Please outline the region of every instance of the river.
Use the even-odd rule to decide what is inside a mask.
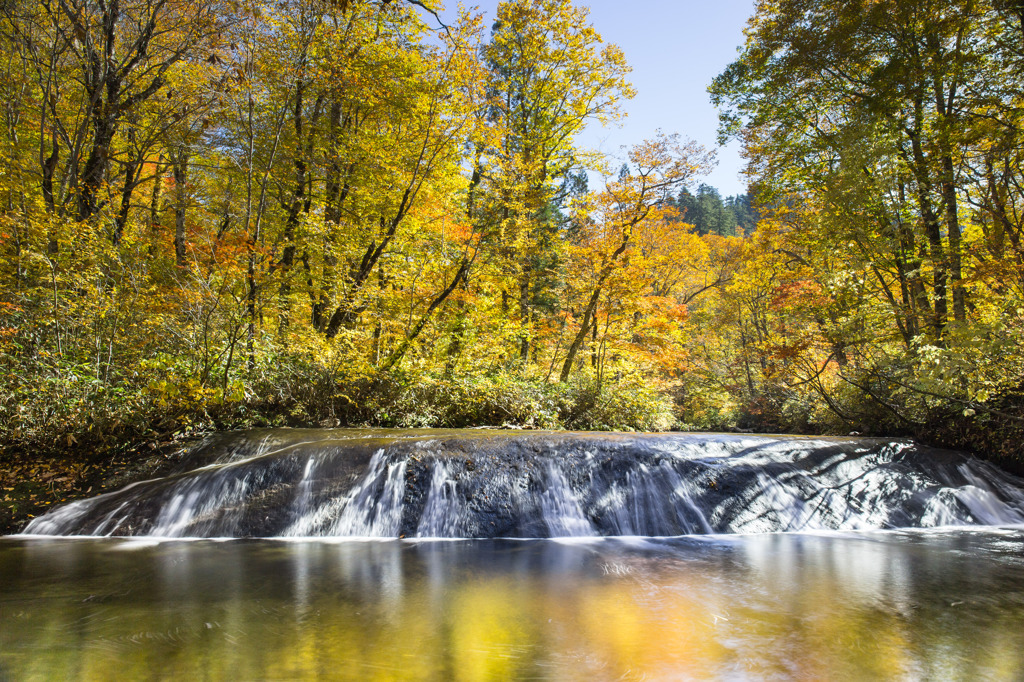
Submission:
[[[404,541],[157,541],[126,539],[2,539],[0,545],[0,680],[186,679],[191,680],[366,679],[422,680],[806,679],[1014,680],[1024,669],[1024,530],[987,528],[841,533],[795,533],[654,539]]]

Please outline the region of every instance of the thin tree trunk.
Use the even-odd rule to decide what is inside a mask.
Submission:
[[[189,152],[183,148],[179,148],[176,154],[172,159],[175,185],[175,233],[174,238],[175,262],[180,267],[186,267],[186,213],[188,201],[188,190],[187,186],[188,174]]]
[[[920,122],[923,115],[923,105],[919,95],[915,103],[916,120],[914,129],[906,131],[911,143],[913,158],[912,169],[915,176],[918,206],[922,218],[924,229],[929,245],[929,254],[933,270],[934,314],[932,323],[937,342],[941,340],[948,318],[947,286],[948,274],[939,221],[933,207],[931,195],[932,187],[928,173],[927,164],[920,138]]]
[[[966,320],[966,294],[962,280],[961,230],[958,218],[958,205],[954,180],[954,169],[952,157],[946,155],[942,160],[943,175],[942,184],[943,201],[946,215],[946,223],[949,246],[949,264],[953,304],[954,321],[963,324]]]
[[[120,208],[115,219],[115,225],[112,240],[114,246],[118,246],[122,239],[123,233],[128,221],[133,193],[138,183],[138,177],[142,169],[142,159],[134,159],[126,165],[124,184],[122,188]]]
[[[600,283],[592,293],[584,310],[583,320],[578,331],[568,349],[559,378],[560,382],[564,382],[568,380],[577,354],[582,347],[591,326],[595,324],[596,311],[601,291]]]
[[[381,371],[389,371],[399,362],[425,327],[438,307],[443,303],[466,277],[473,260],[465,257],[451,282],[438,296],[434,298],[421,318],[412,328],[398,347],[389,356],[381,366]]]
[[[156,255],[159,234],[162,193],[164,181],[162,165],[164,161],[163,153],[161,152],[155,165],[154,174],[153,185],[150,198],[149,221],[150,233],[149,231],[150,242],[149,253],[151,257]]]

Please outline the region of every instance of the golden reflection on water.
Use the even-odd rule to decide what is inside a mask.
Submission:
[[[870,536],[857,537],[772,536],[706,541],[559,543],[555,542],[325,543],[229,542],[169,543],[146,547],[116,542],[3,540],[0,548],[0,680],[190,679],[195,680],[322,679],[424,680],[604,679],[1018,679],[1024,669],[1024,532]]]

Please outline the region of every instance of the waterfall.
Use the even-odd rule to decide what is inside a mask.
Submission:
[[[395,538],[655,536],[1024,524],[1024,481],[965,454],[926,448],[903,441],[678,434],[617,434],[473,431],[370,431],[280,429],[219,434],[182,457],[183,471],[59,507],[29,523],[25,534],[178,537],[350,537]]]
[[[546,464],[545,490],[539,494],[539,501],[547,531],[548,537],[581,537],[598,535],[586,517],[575,495],[556,462],[549,460]]]
[[[424,509],[417,526],[416,536],[423,538],[447,538],[464,536],[467,517],[464,501],[459,495],[455,478],[448,462],[436,461],[433,465],[430,485]]]
[[[366,477],[347,497],[341,513],[325,534],[330,536],[397,537],[401,520],[405,480],[406,462],[388,462],[382,450],[372,460]]]

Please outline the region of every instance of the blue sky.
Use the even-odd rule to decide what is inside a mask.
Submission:
[[[653,136],[659,128],[666,133],[677,132],[710,148],[716,148],[717,110],[710,104],[706,89],[711,80],[737,57],[737,48],[743,44],[743,29],[754,8],[754,0],[576,0],[578,5],[588,6],[591,10],[590,21],[606,41],[620,45],[633,69],[632,80],[638,96],[624,104],[628,115],[619,129],[591,126],[579,140],[583,145],[614,155],[621,155],[620,148]],[[746,184],[740,174],[743,166],[738,145],[734,143],[718,150],[718,168],[702,181],[718,188],[724,196],[745,192]],[[464,0],[467,6],[477,5],[485,14],[485,26],[491,23],[499,0]]]

